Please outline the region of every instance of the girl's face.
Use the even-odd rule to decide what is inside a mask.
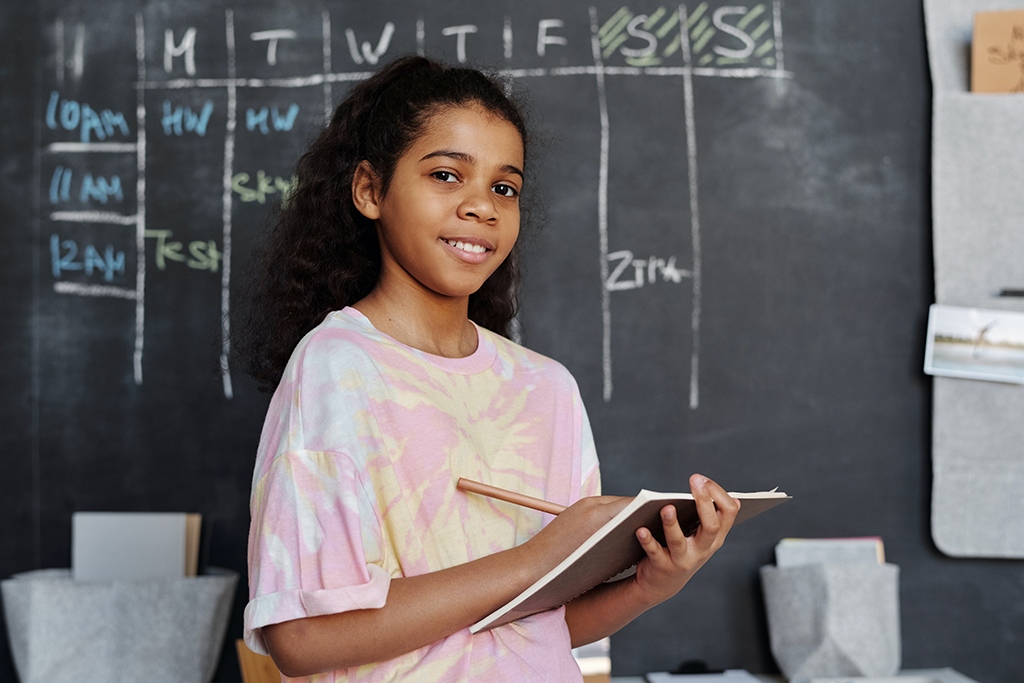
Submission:
[[[447,108],[429,118],[420,135],[398,161],[386,196],[375,189],[368,195],[361,191],[357,173],[354,196],[359,211],[376,222],[381,248],[382,265],[381,284],[401,281],[427,293],[450,297],[466,297],[478,290],[510,253],[519,233],[519,196],[523,186],[524,151],[521,136],[513,125],[476,105]]]

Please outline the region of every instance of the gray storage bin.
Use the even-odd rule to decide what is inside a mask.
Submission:
[[[760,571],[768,619],[771,649],[777,663],[786,678],[797,681],[813,677],[891,676],[898,672],[901,664],[901,642],[899,608],[898,567],[890,564],[852,563],[823,563],[791,567],[763,566]]]
[[[235,572],[211,569],[210,575],[188,578],[129,581],[74,582],[70,569],[50,569],[21,573],[1,582],[4,614],[15,666],[21,683],[208,683],[212,678],[221,651],[238,576]]]

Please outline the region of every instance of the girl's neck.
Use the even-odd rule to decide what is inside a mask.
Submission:
[[[476,351],[478,340],[476,328],[468,319],[468,297],[424,296],[423,292],[394,292],[389,288],[378,286],[366,297],[352,306],[368,318],[375,328],[406,345],[431,354],[449,358],[462,358],[471,355]]]

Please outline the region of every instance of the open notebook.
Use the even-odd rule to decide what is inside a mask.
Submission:
[[[663,493],[641,490],[629,505],[592,535],[555,568],[506,604],[471,627],[471,633],[487,630],[539,612],[558,607],[603,582],[624,573],[639,562],[646,555],[635,536],[636,530],[642,526],[647,528],[664,544],[660,511],[668,503],[675,505],[681,529],[690,536],[700,523],[691,493]],[[773,491],[729,494],[742,502],[735,523],[740,523],[789,499],[785,493]]]

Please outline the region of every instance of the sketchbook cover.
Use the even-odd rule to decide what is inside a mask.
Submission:
[[[660,509],[670,502],[676,507],[679,524],[687,535],[692,534],[700,523],[691,493],[661,493],[642,490],[631,503],[590,537],[561,563],[514,599],[471,627],[471,633],[487,630],[563,604],[638,563],[646,555],[634,534],[639,527],[647,527],[660,542],[665,543],[660,517]],[[741,507],[734,524],[744,521],[790,498],[785,493],[771,491],[755,493],[729,493],[741,501]]]

